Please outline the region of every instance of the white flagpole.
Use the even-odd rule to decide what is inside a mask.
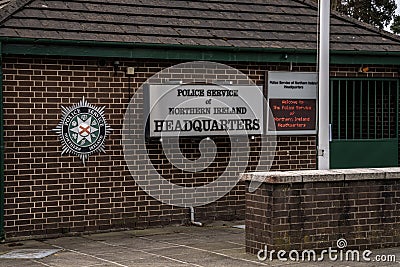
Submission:
[[[319,0],[319,9],[320,13],[319,16],[320,20],[319,43],[319,78],[318,109],[318,169],[322,170],[330,168],[329,163],[329,126],[329,49],[330,27],[330,0]]]

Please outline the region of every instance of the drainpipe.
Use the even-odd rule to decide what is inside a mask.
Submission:
[[[320,15],[319,50],[319,79],[318,102],[318,169],[325,170],[330,168],[330,161],[329,157],[330,153],[329,148],[329,78],[329,54],[330,50],[329,46],[330,30],[330,0],[319,0],[320,4]]]
[[[190,212],[191,224],[196,226],[200,226],[200,227],[204,225],[200,222],[198,222],[194,221],[194,214],[195,216],[194,208],[192,207],[190,207]]]
[[[4,242],[5,240],[4,221],[4,203],[5,205],[4,196],[4,181],[5,183],[4,174],[4,133],[3,110],[3,82],[2,59],[2,44],[0,41],[0,242]]]

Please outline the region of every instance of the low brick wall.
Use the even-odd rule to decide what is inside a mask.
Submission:
[[[347,248],[366,249],[396,246],[400,246],[400,168],[383,168],[381,169],[359,169],[320,171],[297,171],[241,174],[241,180],[246,182],[246,252],[256,254],[267,245],[269,250],[282,250],[326,249],[330,247],[336,247],[336,241],[341,238],[347,239]],[[262,182],[261,186],[251,194],[248,189],[252,179]]]

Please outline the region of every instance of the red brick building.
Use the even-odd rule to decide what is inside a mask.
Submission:
[[[221,0],[203,1],[162,0],[158,1],[123,1],[80,0],[66,1],[15,0],[0,10],[1,77],[2,90],[1,213],[1,237],[48,236],[79,232],[155,226],[185,223],[191,218],[188,209],[175,207],[160,203],[138,187],[127,168],[122,147],[122,123],[131,94],[153,75],[166,68],[180,63],[198,60],[220,62],[243,72],[258,85],[265,85],[266,73],[270,71],[316,71],[317,45],[317,8],[313,1],[302,0],[240,1]],[[331,18],[331,85],[332,165],[338,167],[367,166],[398,166],[398,83],[400,55],[400,41],[398,37],[334,13]],[[84,166],[76,155],[61,155],[62,147],[57,134],[53,131],[62,117],[61,106],[71,106],[79,102],[83,97],[95,106],[105,106],[105,118],[113,130],[105,141],[105,153],[92,154]],[[153,156],[154,167],[174,183],[190,186],[202,185],[215,179],[228,166],[230,145],[226,136],[213,138],[218,148],[216,160],[203,172],[193,174],[177,170],[167,161],[159,141],[150,141],[147,145]],[[271,169],[278,170],[316,169],[316,135],[277,136],[276,155]],[[244,219],[244,185],[240,184],[217,202],[196,209],[196,219],[200,221]],[[200,139],[183,138],[180,144],[188,158],[198,158]],[[254,171],[260,147],[259,136],[250,140],[251,156],[247,171]],[[130,78],[126,73],[126,67],[133,67],[135,71]],[[364,152],[374,147],[381,148],[375,153]],[[352,166],[344,166],[343,159],[350,159]]]

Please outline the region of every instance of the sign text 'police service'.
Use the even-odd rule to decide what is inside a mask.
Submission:
[[[261,134],[263,131],[263,95],[261,90],[258,86],[214,85],[174,85],[164,84],[162,85],[149,85],[144,87],[145,105],[149,135],[151,137],[174,136],[200,136],[223,135],[242,135]]]

